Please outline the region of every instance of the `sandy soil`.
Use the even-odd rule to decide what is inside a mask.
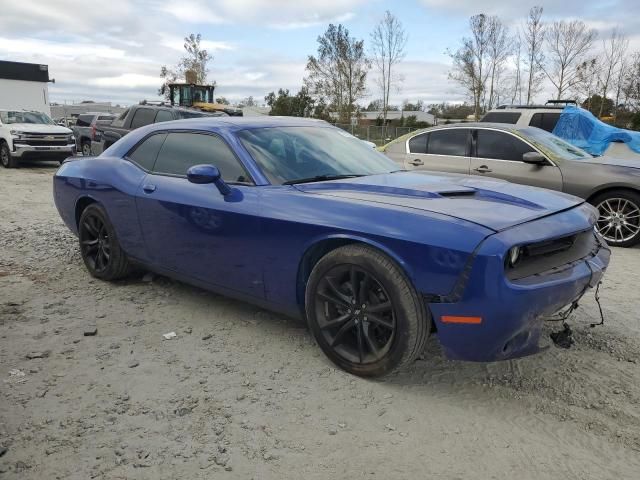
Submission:
[[[0,477],[4,479],[280,479],[284,478],[485,479],[638,479],[640,470],[640,250],[616,249],[601,293],[606,325],[591,329],[588,324],[597,320],[597,307],[590,295],[572,318],[577,343],[570,351],[551,346],[546,352],[530,358],[491,364],[462,363],[444,360],[436,339],[430,341],[424,359],[397,375],[378,381],[361,380],[335,369],[323,356],[302,324],[159,276],[110,284],[91,279],[79,259],[76,241],[59,219],[51,198],[51,178],[56,165],[32,165],[27,168],[0,171]],[[96,324],[97,336],[83,336],[83,332]],[[175,331],[177,337],[164,341],[162,334]]]

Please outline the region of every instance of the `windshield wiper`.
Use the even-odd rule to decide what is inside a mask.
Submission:
[[[312,177],[305,178],[287,181],[282,183],[284,185],[290,185],[315,182],[351,178],[366,176],[365,174],[344,174],[340,175],[319,175]]]

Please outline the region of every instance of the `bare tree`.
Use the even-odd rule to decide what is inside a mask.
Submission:
[[[405,55],[405,49],[407,41],[407,36],[401,22],[392,14],[388,11],[386,11],[383,18],[376,26],[371,34],[371,56],[374,64],[379,73],[379,77],[377,81],[383,93],[382,101],[383,119],[383,124],[386,124],[390,93],[392,87],[398,87],[402,79],[394,70],[396,65],[401,62]]]
[[[535,6],[530,9],[527,19],[524,31],[524,37],[527,55],[526,56],[525,62],[528,67],[528,78],[526,102],[528,106],[537,92],[540,90],[544,74],[541,71],[541,65],[544,60],[543,45],[545,34],[545,27],[542,18],[543,8],[539,6]]]
[[[169,92],[168,84],[175,82],[180,77],[184,77],[186,71],[191,71],[195,76],[196,83],[201,84],[205,84],[207,79],[209,62],[213,61],[213,56],[200,46],[201,40],[201,34],[191,34],[184,38],[184,42],[183,46],[186,53],[180,60],[176,67],[172,69],[165,66],[161,67],[160,77],[165,80],[157,93],[168,98]]]
[[[318,37],[318,56],[309,56],[306,68],[308,75],[305,79],[305,83],[313,94],[330,100],[343,121],[350,121],[352,115],[356,108],[356,101],[364,96],[366,89],[366,78],[370,65],[364,51],[364,41],[350,37],[347,29],[341,25],[336,26],[331,23],[325,33]]]
[[[556,98],[561,99],[564,93],[570,90],[577,80],[578,76],[577,68],[593,46],[597,33],[594,29],[588,29],[584,22],[578,20],[566,21],[555,21],[547,30],[546,35],[547,51],[549,58],[548,66],[543,66],[544,72],[556,89],[557,93]]]
[[[511,103],[515,104],[517,99],[518,104],[522,104],[522,42],[519,32],[513,39],[513,52],[512,57],[514,65],[512,77],[512,84]]]
[[[631,57],[628,68],[626,70],[623,82],[623,92],[625,96],[625,102],[628,107],[635,112],[640,112],[640,52],[635,52]]]
[[[484,13],[470,17],[471,38],[466,37],[462,39],[462,45],[456,52],[448,52],[453,62],[452,69],[449,73],[449,78],[463,86],[474,101],[474,114],[477,121],[484,108],[483,100],[485,94],[487,78],[487,55],[489,39],[489,31],[487,17]]]
[[[503,72],[505,63],[510,55],[511,51],[510,39],[508,33],[508,29],[497,16],[492,16],[487,19],[488,31],[488,46],[487,51],[489,70],[489,96],[487,108],[491,109],[497,101],[499,94],[497,90],[500,77]]]
[[[591,111],[592,106],[591,104],[592,98],[598,87],[598,78],[600,70],[600,63],[598,57],[594,57],[583,61],[580,64],[576,66],[576,79],[571,90],[576,96],[581,98],[584,97],[587,104],[587,109]]]
[[[603,115],[604,100],[612,86],[612,84],[618,76],[625,55],[628,48],[629,41],[626,36],[619,31],[618,28],[614,28],[609,38],[603,40],[603,49],[601,74],[599,79],[603,100],[600,106],[599,117]]]

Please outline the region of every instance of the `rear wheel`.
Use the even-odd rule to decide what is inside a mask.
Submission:
[[[624,190],[613,190],[604,193],[594,198],[591,203],[596,206],[599,212],[599,217],[596,224],[599,232],[605,239],[607,243],[613,246],[628,247],[632,246],[640,242],[640,194],[632,191]]]
[[[91,144],[89,141],[85,140],[84,140],[81,145],[81,152],[83,156],[90,156],[91,154]]]
[[[348,245],[330,252],[317,263],[310,276],[306,291],[306,310],[309,326],[317,342],[329,359],[345,370],[356,375],[372,377],[390,373],[412,362],[423,350],[430,328],[431,320],[423,302],[399,267],[388,257],[375,249],[362,245]]]
[[[0,144],[0,162],[4,168],[16,168],[18,165],[18,159],[11,156],[9,148],[6,142],[2,141]]]
[[[104,280],[116,280],[127,276],[132,270],[125,253],[120,246],[114,229],[103,207],[95,203],[85,208],[80,218],[78,230],[81,254],[86,267],[92,276]]]

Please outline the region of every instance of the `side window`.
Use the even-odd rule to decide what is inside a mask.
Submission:
[[[219,169],[224,180],[230,182],[250,182],[249,177],[240,163],[228,146],[222,139],[214,135],[194,133],[169,133],[159,153],[153,170],[157,173],[184,175],[191,166],[201,164],[213,164]]]
[[[91,115],[79,115],[77,119],[76,126],[82,127],[89,126],[90,126],[93,116]]]
[[[134,114],[131,124],[131,129],[135,129],[153,123],[155,117],[156,111],[152,109],[146,108],[138,108]]]
[[[543,116],[542,126],[541,128],[549,132],[553,131],[560,117],[560,113],[544,113]]]
[[[132,151],[128,153],[127,158],[141,167],[146,170],[151,171],[153,167],[161,147],[167,135],[168,134],[162,133],[150,136],[141,143],[138,144]]]
[[[123,127],[125,119],[126,119],[129,112],[129,109],[127,109],[116,119],[112,122],[112,126],[117,127]]]
[[[427,151],[427,144],[428,134],[422,134],[414,137],[409,140],[409,152],[417,154],[425,154]]]
[[[467,155],[468,139],[469,129],[444,129],[430,132],[428,146],[428,153],[432,154],[458,156],[463,156]]]
[[[533,115],[530,122],[530,126],[533,126],[551,132],[553,131],[560,117],[560,112],[557,113],[547,112],[545,113],[537,113]]]
[[[522,114],[518,112],[489,112],[481,119],[481,122],[506,123],[511,124],[516,124]]]
[[[493,130],[485,130],[479,129],[477,132],[477,158],[493,159],[517,161],[522,161],[522,157],[524,153],[536,151],[524,142],[510,134]]]
[[[542,118],[543,114],[541,113],[535,113],[531,118],[530,123],[529,121],[529,126],[537,127],[538,128],[542,128]]]
[[[154,124],[155,123],[169,121],[173,120],[173,116],[171,112],[167,110],[159,110],[156,115]]]

